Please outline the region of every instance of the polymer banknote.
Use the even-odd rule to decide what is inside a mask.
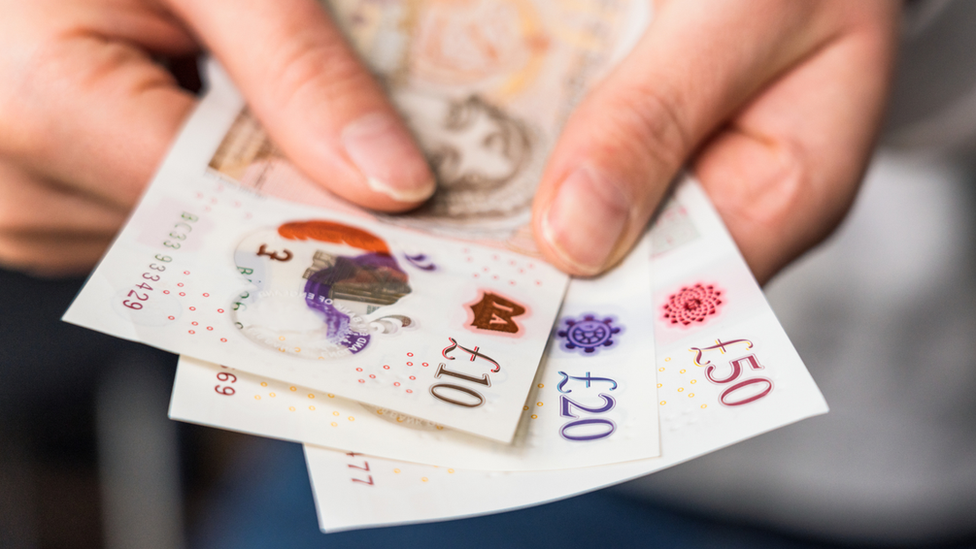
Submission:
[[[651,234],[653,255],[654,289],[652,300],[645,305],[654,312],[654,329],[658,345],[655,358],[647,357],[647,365],[656,369],[657,385],[647,389],[647,398],[653,400],[660,414],[661,456],[597,467],[529,472],[469,470],[450,465],[437,467],[306,445],[305,452],[321,529],[326,532],[469,517],[531,506],[606,487],[664,469],[802,419],[828,412],[824,399],[783,330],[709,200],[698,184],[687,178],[676,190],[675,196],[662,211]],[[580,417],[598,419],[599,413],[573,409]]]
[[[296,384],[264,378],[219,365],[181,357],[172,394],[170,418],[263,436],[308,443],[415,463],[449,466],[471,470],[540,470],[572,468],[635,460],[659,455],[657,403],[653,397],[657,374],[650,361],[653,356],[653,317],[647,309],[651,299],[650,237],[645,238],[623,264],[598,279],[572,282],[537,377],[524,407],[518,430],[511,444],[490,441],[427,421],[306,388]]]
[[[209,92],[195,112],[129,225],[66,316],[65,320],[260,375],[327,391],[392,411],[504,442],[511,440],[544,343],[566,280],[536,258],[526,223],[539,169],[566,116],[586,88],[629,48],[628,42],[650,17],[645,2],[464,2],[376,2],[363,1],[332,3],[333,12],[363,56],[388,87],[392,98],[420,139],[438,178],[438,193],[420,213],[403,217],[381,217],[342,201],[302,176],[266,137],[231,82],[215,64],[209,65]],[[164,280],[165,260],[178,261],[201,295],[219,295],[221,318],[181,288],[189,281]],[[379,224],[453,235],[451,241],[437,241],[413,232],[392,232]],[[438,355],[468,352],[477,365],[439,362]],[[457,56],[467,46],[470,59],[480,56],[483,63],[460,63]],[[216,338],[201,337],[226,327],[228,318],[236,328]],[[153,295],[150,282],[179,285]],[[293,358],[334,362],[337,367],[324,367]],[[448,331],[460,326],[477,335],[464,337]],[[229,250],[233,256],[234,277],[228,275]],[[429,364],[420,371],[411,370],[413,363]],[[225,270],[212,269],[223,257]],[[478,243],[498,249],[489,254]]]
[[[137,208],[64,317],[66,321],[124,338],[367,403],[506,443],[513,437],[566,288],[568,277],[537,258],[381,223],[377,220],[261,195],[212,175],[207,166],[236,114],[220,107],[240,99],[231,83],[216,69],[211,72],[211,90],[186,125]],[[234,388],[219,386],[214,391],[231,392]]]

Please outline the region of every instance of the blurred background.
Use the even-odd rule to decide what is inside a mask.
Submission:
[[[0,270],[0,548],[139,548],[455,546],[488,547],[591,546],[804,547],[976,547],[976,249],[976,2],[930,0],[906,3],[906,28],[899,70],[884,138],[851,215],[830,240],[788,268],[766,287],[769,300],[831,406],[831,412],[616,488],[532,509],[439,524],[325,535],[319,533],[300,446],[172,422],[165,417],[176,357],[61,323],[59,319],[83,281],[49,281]]]

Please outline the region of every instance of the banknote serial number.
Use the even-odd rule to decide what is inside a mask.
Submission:
[[[167,269],[167,264],[173,262],[173,256],[164,254],[157,254],[153,257],[156,261],[148,264],[146,272],[142,273],[138,283],[123,297],[122,305],[133,310],[142,310],[154,291],[152,284],[159,283]],[[199,220],[198,216],[183,211],[180,217],[181,221],[175,223],[167,238],[162,243],[163,247],[179,250],[193,229],[193,224]]]

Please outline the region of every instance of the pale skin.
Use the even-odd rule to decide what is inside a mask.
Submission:
[[[387,99],[315,0],[0,0],[0,175],[0,266],[48,276],[77,275],[91,269],[127,216],[196,101],[155,59],[211,51],[227,69],[253,110],[290,159],[312,179],[353,202],[382,211],[404,211],[417,206],[434,191],[433,178],[420,152]],[[570,120],[552,154],[535,199],[533,226],[539,248],[548,260],[572,275],[595,275],[614,265],[632,246],[676,175],[685,165],[701,180],[760,282],[830,234],[852,203],[880,125],[895,54],[900,3],[893,0],[669,0],[655,2],[655,20],[630,56],[590,93]]]

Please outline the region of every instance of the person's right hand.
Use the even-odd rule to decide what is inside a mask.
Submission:
[[[571,274],[593,276],[617,264],[639,239],[681,167],[688,166],[702,183],[757,279],[763,283],[795,258],[822,240],[838,225],[853,201],[880,128],[896,53],[901,4],[887,0],[739,0],[727,2],[676,0],[656,0],[653,20],[628,57],[591,91],[570,117],[552,153],[534,201],[535,238],[544,257]]]
[[[434,179],[420,151],[385,96],[316,0],[0,0],[0,177],[0,266],[47,275],[79,274],[91,268],[103,252],[146,186],[195,101],[156,60],[210,50],[228,71],[269,133],[299,168],[340,196],[374,209],[397,211],[414,207],[434,193]]]

